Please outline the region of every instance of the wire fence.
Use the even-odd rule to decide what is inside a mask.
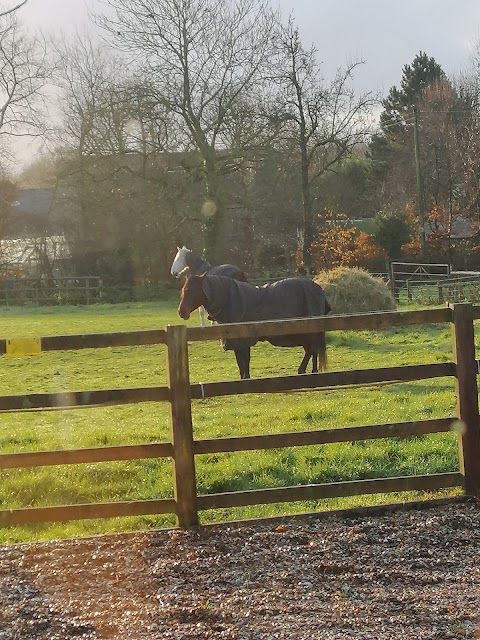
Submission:
[[[431,279],[425,280],[417,280],[413,282],[406,281],[405,285],[399,290],[397,298],[399,304],[408,304],[437,305],[445,303],[470,302],[480,302],[480,273],[476,274],[454,275],[447,278],[443,278],[432,281]]]

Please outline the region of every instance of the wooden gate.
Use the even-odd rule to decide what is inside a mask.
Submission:
[[[395,300],[398,300],[400,291],[410,285],[419,285],[426,282],[436,282],[450,275],[451,269],[450,264],[438,264],[434,263],[430,264],[416,263],[390,262],[390,288]]]

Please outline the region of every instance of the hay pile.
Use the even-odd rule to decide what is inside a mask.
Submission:
[[[345,314],[371,312],[395,309],[395,302],[387,285],[382,279],[371,276],[367,271],[357,268],[338,267],[332,270],[319,273],[314,279],[324,290],[332,309],[332,314]]]

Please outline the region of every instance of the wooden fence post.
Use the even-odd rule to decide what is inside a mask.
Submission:
[[[187,528],[198,525],[195,466],[193,447],[193,435],[187,337],[187,329],[185,325],[168,325],[166,329],[167,359],[168,382],[171,418],[171,433],[173,448],[173,466],[174,498],[176,502],[176,513],[178,526]]]
[[[460,469],[465,478],[465,489],[467,494],[480,496],[480,431],[478,401],[477,374],[477,366],[475,350],[473,315],[471,303],[458,303],[453,305],[453,316],[452,335],[454,362],[456,363],[456,377],[455,382],[457,406],[457,416],[462,423],[462,427],[459,437],[459,447]]]

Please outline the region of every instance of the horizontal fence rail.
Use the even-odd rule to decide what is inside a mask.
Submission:
[[[350,387],[403,382],[442,377],[455,375],[455,366],[453,362],[419,365],[409,365],[394,367],[316,373],[292,376],[286,376],[256,379],[208,383],[200,383],[191,385],[191,398],[195,399],[252,393],[284,392],[321,389],[331,389],[339,387]]]
[[[139,330],[141,331],[119,332],[100,334],[89,334],[48,336],[40,338],[40,351],[69,350],[76,350],[88,348],[93,348],[91,349],[131,346],[162,344],[166,343],[166,330]],[[22,342],[22,339],[0,339],[0,355],[6,355],[9,343]]]
[[[125,445],[65,450],[10,453],[0,454],[0,469],[25,468],[57,465],[87,463],[95,463],[111,461],[130,460],[173,457],[173,448],[171,443],[152,443],[140,445]]]
[[[317,430],[305,432],[305,431],[263,435],[245,436],[199,440],[194,442],[194,454],[207,454],[254,450],[264,450],[296,446],[306,446],[347,442],[356,442],[370,439],[391,438],[403,438],[452,431],[452,425],[458,420],[454,417],[397,423],[396,423]]]
[[[47,409],[54,410],[84,407],[115,405],[144,402],[152,402],[165,401],[169,399],[169,387],[157,387],[124,388],[105,390],[74,391],[31,394],[0,396],[0,412],[7,412],[23,410],[38,410]]]
[[[41,351],[160,344],[166,345],[168,379],[167,386],[156,387],[0,396],[0,411],[27,411],[91,407],[134,402],[168,402],[170,407],[171,442],[53,451],[16,452],[0,454],[0,469],[23,468],[155,458],[171,459],[173,473],[172,498],[104,503],[30,507],[0,511],[0,525],[5,526],[89,518],[105,518],[136,515],[175,514],[181,527],[195,526],[199,521],[199,511],[259,504],[417,490],[425,491],[462,486],[468,495],[480,495],[480,446],[477,377],[473,321],[480,318],[480,308],[466,303],[440,309],[351,315],[199,327],[169,326],[164,330],[45,337],[40,339]],[[395,327],[448,322],[452,328],[452,361],[448,362],[328,372],[247,380],[189,383],[188,342],[243,337],[261,337],[325,331],[369,331]],[[309,431],[210,439],[195,439],[193,433],[191,401],[236,394],[315,391],[407,382],[442,377],[454,377],[457,415],[434,419]],[[344,482],[199,495],[196,488],[195,455],[361,441],[382,438],[404,438],[450,431],[458,432],[460,463],[459,472],[418,476],[367,479]],[[8,353],[8,339],[0,340],[0,353]]]
[[[49,522],[64,522],[73,520],[110,518],[132,516],[167,514],[175,513],[175,503],[173,499],[163,499],[159,500],[148,500],[105,503],[95,503],[46,507],[36,507],[4,511],[0,511],[0,526],[6,526],[34,524]]]
[[[269,377],[258,379],[190,384],[190,394],[192,399],[199,399],[249,393],[264,393],[312,390],[394,383],[450,376],[455,376],[455,364],[447,362],[421,365],[408,365],[397,367],[319,373],[296,376]],[[153,387],[124,388],[105,390],[96,390],[43,393],[0,396],[0,412],[43,410],[57,410],[128,404],[132,403],[169,401],[169,387]]]
[[[334,315],[312,318],[215,325],[203,327],[188,327],[187,331],[188,341],[216,340],[229,338],[279,336],[293,333],[298,334],[326,331],[364,331],[425,324],[450,323],[452,319],[452,311],[446,306],[445,308],[395,312],[397,311],[346,315]]]
[[[463,486],[463,478],[460,473],[446,473],[421,476],[413,476],[379,479],[370,479],[333,483],[317,484],[294,487],[275,488],[227,493],[203,495],[198,497],[198,505],[201,510],[248,506],[259,504],[269,504],[283,502],[306,501],[381,493],[386,493],[410,491],[427,491]]]

